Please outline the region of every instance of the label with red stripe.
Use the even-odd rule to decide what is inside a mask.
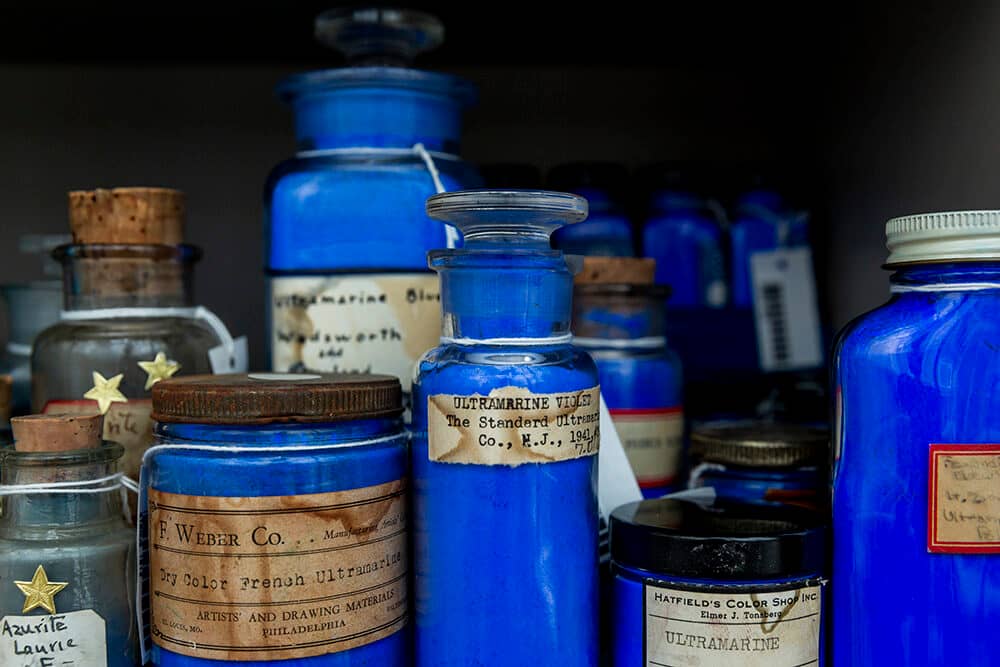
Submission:
[[[949,553],[982,554],[1000,553],[1000,444],[931,444],[930,449],[928,503],[928,551],[932,553]]]
[[[676,480],[681,464],[684,424],[683,411],[680,405],[660,408],[632,409],[610,409],[611,416],[640,488],[653,488],[667,485]]]

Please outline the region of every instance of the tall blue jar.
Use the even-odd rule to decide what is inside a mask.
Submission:
[[[265,189],[267,268],[269,279],[269,355],[272,371],[375,372],[400,376],[407,393],[414,363],[436,341],[440,320],[440,297],[436,277],[425,266],[428,249],[453,246],[455,234],[424,215],[425,198],[436,192],[478,185],[478,174],[458,157],[462,111],[474,101],[472,84],[451,76],[406,68],[414,54],[438,45],[444,36],[441,24],[432,16],[404,9],[337,9],[319,15],[316,36],[347,55],[350,67],[294,75],[279,86],[278,93],[293,110],[298,153],[273,169]]]
[[[409,659],[407,579],[406,438],[401,421],[401,390],[397,379],[384,376],[267,374],[196,376],[160,381],[153,389],[156,442],[147,454],[142,481],[145,508],[139,534],[148,539],[141,570],[146,577],[153,664],[165,667],[215,667],[237,663],[243,667],[408,667]]]
[[[683,385],[680,357],[669,347],[665,332],[665,301],[669,294],[669,287],[651,284],[654,262],[644,259],[587,257],[576,281],[573,306],[573,328],[575,344],[586,349],[597,364],[602,392],[617,432],[644,497],[656,497],[668,492],[680,481],[684,440]]]
[[[568,254],[629,257],[635,254],[632,225],[625,211],[622,201],[628,178],[628,171],[624,165],[608,162],[579,162],[559,165],[550,170],[547,180],[547,187],[557,190],[571,192],[586,198],[588,202],[588,219],[581,224],[564,227],[555,231],[553,235],[553,245]]]
[[[724,667],[824,666],[827,532],[816,515],[805,510],[721,502],[706,506],[693,502],[664,498],[626,504],[611,514],[610,531],[613,584],[613,667],[679,666]]]
[[[415,665],[441,667],[596,666],[598,651],[598,556],[597,453],[599,445],[599,392],[597,371],[589,355],[569,343],[573,277],[563,253],[548,246],[551,230],[586,217],[586,201],[576,195],[539,191],[472,191],[438,195],[427,200],[427,213],[462,229],[465,249],[434,251],[429,262],[441,274],[444,320],[441,344],[422,357],[414,384],[412,467],[414,481]]]
[[[994,636],[1000,616],[1000,559],[1000,418],[997,411],[1000,340],[1000,210],[913,215],[888,221],[887,230],[892,296],[885,305],[853,321],[840,335],[834,363],[837,397],[833,498],[835,539],[834,663],[842,667],[904,664],[909,667],[997,664]]]

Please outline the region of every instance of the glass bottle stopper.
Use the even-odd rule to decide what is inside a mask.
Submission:
[[[420,11],[398,8],[338,8],[325,11],[318,15],[315,21],[315,37],[321,43],[343,53],[351,66],[385,66],[404,67],[409,66],[418,54],[434,49],[442,43],[444,38],[444,27],[440,20],[434,16]]]

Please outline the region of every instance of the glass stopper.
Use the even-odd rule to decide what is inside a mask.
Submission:
[[[444,40],[444,27],[440,20],[432,15],[416,10],[392,8],[338,8],[325,11],[318,15],[315,21],[315,37],[321,43],[337,50],[344,54],[349,64],[353,66],[409,66],[417,54],[437,48]]]

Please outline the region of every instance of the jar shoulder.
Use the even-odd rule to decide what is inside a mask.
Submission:
[[[196,346],[200,343],[211,347],[222,343],[209,325],[196,319],[179,317],[167,318],[129,318],[94,320],[63,321],[44,330],[36,338],[34,344],[35,349],[90,340],[127,339],[132,340],[142,339],[159,340],[167,338],[176,338],[185,340],[189,346]]]
[[[585,350],[569,345],[537,347],[533,346],[516,347],[443,345],[429,350],[418,363],[415,378],[415,391],[429,392],[436,391],[488,391],[493,388],[507,385],[527,387],[535,391],[573,391],[598,385],[598,371],[593,359]]]

